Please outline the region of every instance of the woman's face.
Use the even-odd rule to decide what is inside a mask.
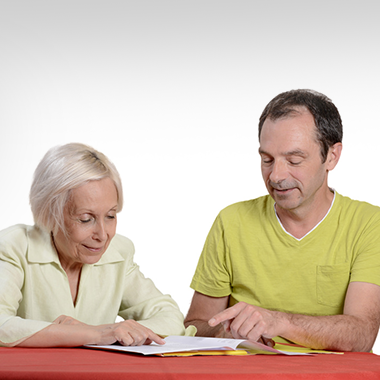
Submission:
[[[92,264],[98,262],[108,247],[115,234],[117,221],[116,217],[117,203],[118,202],[117,191],[113,181],[109,177],[104,179],[91,181],[80,187],[72,190],[70,199],[64,210],[64,220],[67,236],[60,230],[54,238],[55,246],[59,256],[62,267],[66,270],[84,264]]]

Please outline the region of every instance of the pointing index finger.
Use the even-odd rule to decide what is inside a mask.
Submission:
[[[152,332],[153,333],[149,336],[149,340],[150,339],[156,343],[162,345],[164,345],[166,343],[164,339],[165,336],[158,334],[156,334]]]
[[[208,324],[212,327],[213,327],[219,324],[228,320],[234,319],[240,312],[241,311],[241,307],[237,304],[233,306],[229,308],[228,308],[217,314],[208,321]]]

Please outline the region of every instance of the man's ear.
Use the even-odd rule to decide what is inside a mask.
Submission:
[[[343,143],[339,142],[330,147],[329,150],[326,161],[326,167],[328,171],[330,171],[334,169],[338,162],[340,158],[342,150],[342,144]]]

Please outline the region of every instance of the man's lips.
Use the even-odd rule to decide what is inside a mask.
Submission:
[[[274,188],[273,186],[273,191],[278,193],[279,194],[284,194],[289,193],[294,190],[296,189],[294,187],[290,188],[284,188],[286,189],[278,188]]]

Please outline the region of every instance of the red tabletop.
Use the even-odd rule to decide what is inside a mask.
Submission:
[[[0,380],[17,379],[44,379],[55,380],[68,379],[72,380],[81,379],[115,379],[198,379],[227,379],[231,380],[254,379],[330,379],[354,380],[380,379],[380,357],[374,354],[366,353],[346,353],[341,355],[294,356],[272,355],[237,356],[151,357],[122,353],[80,348],[0,348]]]

